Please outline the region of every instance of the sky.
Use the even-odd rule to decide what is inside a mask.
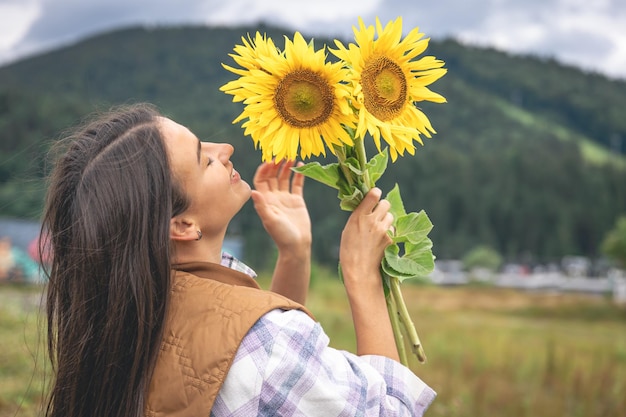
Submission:
[[[401,16],[406,30],[416,27],[433,39],[452,37],[466,44],[493,47],[508,52],[553,58],[562,63],[605,75],[611,78],[626,80],[626,0],[341,0],[203,0],[0,0],[0,66],[31,55],[73,43],[87,36],[134,25],[162,26],[187,24],[237,25],[261,22],[278,25],[311,36],[333,36],[348,41],[352,40],[352,28],[361,16],[367,24],[373,24],[377,15],[383,23]]]

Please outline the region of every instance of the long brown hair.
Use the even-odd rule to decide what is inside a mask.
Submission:
[[[159,113],[150,105],[135,105],[116,109],[98,117],[82,127],[64,141],[64,151],[51,174],[43,218],[42,235],[47,235],[52,256],[47,294],[48,350],[55,374],[46,411],[46,416],[61,417],[139,416],[143,414],[144,400],[159,349],[170,284],[170,254],[169,231],[170,219],[186,210],[188,201],[172,176],[163,139],[159,127]]]

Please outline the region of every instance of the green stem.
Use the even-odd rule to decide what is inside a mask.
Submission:
[[[397,305],[392,293],[390,292],[386,296],[386,301],[388,312],[390,319],[394,337],[396,344],[399,357],[402,364],[408,367],[409,365],[404,340],[401,329],[401,325],[398,316],[398,312]],[[386,276],[386,282],[389,283],[389,278]]]
[[[421,363],[426,362],[426,356],[414,325],[408,311],[401,292],[399,279],[390,276],[389,280],[390,288],[396,302],[401,322],[404,324],[410,344],[412,348],[413,352]]]
[[[362,138],[354,138],[354,146],[356,151],[356,155],[359,162],[361,170],[364,172],[363,177],[363,182],[367,190],[363,190],[365,193],[375,186],[372,184],[369,173],[365,168],[368,161],[367,158],[364,142]]]
[[[351,171],[349,169],[345,164],[346,156],[345,148],[342,146],[335,146],[335,151],[339,164],[339,166],[344,176],[350,187],[355,186]]]

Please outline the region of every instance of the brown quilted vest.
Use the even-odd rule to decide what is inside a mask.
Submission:
[[[261,290],[256,282],[246,274],[213,263],[189,263],[176,266],[170,296],[170,304],[166,318],[161,348],[147,396],[145,416],[152,417],[208,416],[241,342],[248,331],[261,316],[273,309],[300,309],[310,314],[303,306],[275,293]]]

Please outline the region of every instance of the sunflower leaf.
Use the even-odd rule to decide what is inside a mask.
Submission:
[[[382,176],[386,169],[388,164],[388,152],[386,147],[385,149],[376,155],[371,159],[367,163],[365,169],[369,174],[370,179],[373,185]]]
[[[428,234],[432,230],[433,225],[426,213],[423,210],[418,213],[412,212],[394,219],[394,225],[395,229],[394,238],[395,241],[407,241],[416,244],[420,243]]]
[[[386,248],[382,265],[383,272],[402,281],[406,279],[428,276],[434,269],[434,257],[432,253],[432,242],[427,236],[433,226],[425,211],[406,213],[397,183],[385,198],[391,205],[390,212],[394,215],[393,243]]]
[[[405,257],[399,255],[400,250],[399,245],[395,244],[391,244],[385,249],[384,258],[388,264],[395,272],[405,276],[411,276],[415,275],[418,271],[418,267],[415,261],[409,258]]]
[[[358,160],[354,157],[349,157],[344,161],[344,165],[347,166],[352,173],[355,174],[355,177],[361,177],[364,173],[362,169],[360,168],[360,164]]]
[[[419,276],[426,276],[433,272],[435,265],[434,263],[435,257],[432,252],[432,241],[426,237],[423,241],[416,245],[409,243],[405,243],[405,258],[411,259],[419,265],[422,270],[420,271]]]
[[[402,199],[400,194],[400,190],[398,184],[396,183],[393,189],[389,192],[385,198],[391,205],[390,211],[394,217],[395,220],[399,218],[406,215],[406,213]]]
[[[433,245],[432,241],[428,238],[424,238],[420,243],[414,244],[410,242],[405,243],[405,256],[408,256],[414,259],[421,256],[421,254],[426,253],[430,251],[432,254],[432,249]]]
[[[415,245],[408,242],[405,245],[405,253],[404,257],[414,260],[419,265],[420,269],[417,277],[422,277],[430,275],[434,271],[435,265],[435,257],[432,251],[432,242],[429,238],[425,238],[420,243]]]
[[[338,196],[340,203],[340,208],[346,211],[353,211],[359,204],[362,200],[364,196],[363,192],[357,188],[351,188],[352,193],[351,194],[339,191]]]
[[[318,162],[311,162],[299,167],[293,167],[292,170],[322,183],[336,189],[340,190],[340,182],[341,176],[338,163],[333,163],[326,165],[322,165]]]
[[[387,258],[383,258],[381,264],[381,268],[385,275],[396,278],[401,282],[407,279],[417,278],[417,275],[409,274],[405,274],[401,272],[396,270],[389,262]]]
[[[405,252],[403,256],[400,255],[400,248],[398,244],[393,244],[388,246],[385,251],[382,266],[383,271],[388,275],[396,278],[401,281],[408,279],[422,277],[429,275],[434,269],[434,257],[431,250],[432,244],[429,239],[425,239],[430,243],[425,243],[417,246],[407,243],[404,247]]]

